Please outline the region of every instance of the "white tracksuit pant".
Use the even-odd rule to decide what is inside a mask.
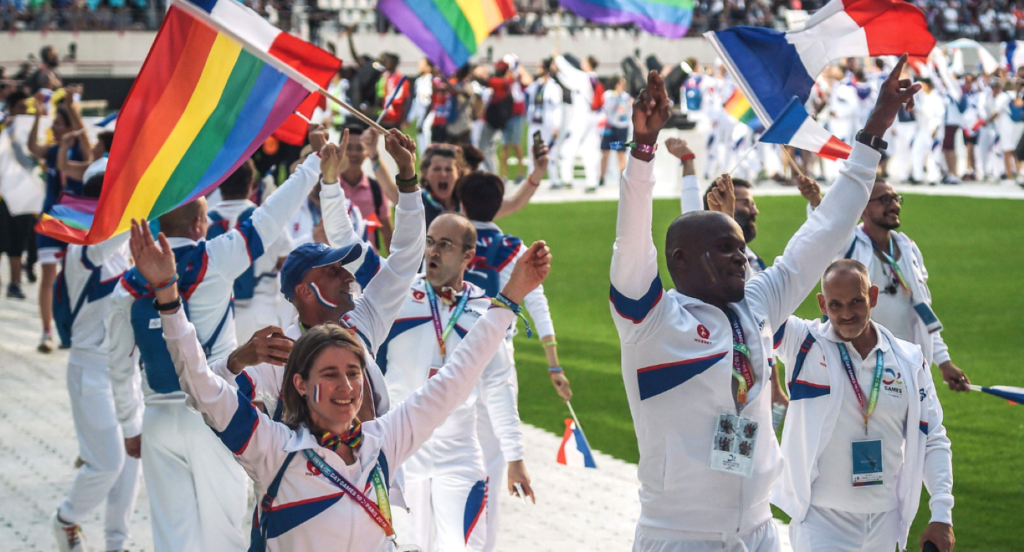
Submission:
[[[210,552],[245,551],[249,536],[243,532],[247,507],[248,477],[229,451],[204,422],[201,415],[187,408],[183,400],[147,404],[143,417],[142,440],[143,473],[151,504],[154,547],[155,552],[185,551]]]
[[[899,512],[895,510],[878,514],[858,514],[811,506],[804,520],[790,525],[791,542],[794,552],[890,552],[896,549],[900,532]]]
[[[484,505],[490,501],[482,455],[474,439],[431,439],[411,458],[403,465],[405,469],[404,497],[409,511],[398,508],[391,509],[399,544],[417,546],[425,552],[481,551],[485,543],[488,521]]]
[[[105,550],[120,550],[129,536],[129,529],[139,486],[140,461],[125,454],[123,435],[115,413],[106,355],[84,354],[72,349],[67,369],[67,382],[75,428],[79,443],[79,456],[84,463],[78,470],[68,493],[60,503],[58,513],[62,520],[72,523],[82,523],[97,506],[106,501],[105,522]]]
[[[581,113],[577,111],[573,116],[561,148],[560,175],[561,183],[570,184],[574,182],[574,170],[576,155],[582,157],[585,173],[586,188],[597,188],[600,178],[600,142],[601,136],[598,129],[599,114],[593,112]]]
[[[728,536],[714,533],[675,532],[637,525],[632,552],[779,552],[779,542],[777,530],[773,522],[769,520],[757,528],[742,534]]]
[[[481,401],[477,403],[477,433],[483,453],[483,459],[490,488],[493,493],[494,498],[486,503],[487,525],[486,544],[483,548],[484,552],[490,552],[496,549],[497,539],[500,523],[500,502],[497,497],[506,490],[505,478],[508,465],[502,452],[499,438],[495,435],[487,409]],[[517,374],[514,364],[511,373],[516,404],[518,404],[518,385]],[[509,358],[514,358],[514,352],[511,339],[507,339],[506,344],[509,349]]]
[[[914,141],[911,154],[912,160],[912,175],[914,179],[924,183],[927,179],[928,171],[928,162],[932,155],[932,148],[934,140],[931,129],[919,127],[917,132],[914,137]]]
[[[898,121],[894,124],[895,128],[895,132],[893,144],[894,149],[888,165],[888,172],[891,178],[896,181],[902,181],[907,179],[911,175],[912,167],[912,146],[917,129],[916,123],[912,121],[908,122],[900,122]]]
[[[558,157],[561,147],[562,137],[560,136],[552,142],[554,132],[559,129],[549,125],[533,123],[529,123],[527,137],[527,142],[529,146],[526,157],[526,161],[528,170],[527,174],[532,173],[534,166],[534,161],[532,149],[533,139],[534,132],[540,131],[543,140],[545,144],[551,143],[548,156],[549,160],[547,175],[552,184],[560,182],[558,171],[559,170],[554,161],[560,158]]]
[[[234,318],[236,338],[239,346],[246,344],[255,332],[265,327],[272,325],[284,326],[279,323],[278,308],[275,298],[255,294],[252,299],[235,302],[235,314]]]

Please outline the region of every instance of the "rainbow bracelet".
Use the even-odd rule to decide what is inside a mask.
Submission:
[[[532,330],[529,322],[522,313],[522,307],[519,305],[513,302],[502,294],[500,292],[497,296],[491,299],[492,307],[503,308],[511,310],[515,315],[523,320],[526,326],[527,338],[533,337]]]
[[[176,272],[173,277],[167,281],[161,284],[157,285],[150,285],[155,291],[159,291],[167,288],[176,283],[180,277]]]

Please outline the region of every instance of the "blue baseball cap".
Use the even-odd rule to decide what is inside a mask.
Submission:
[[[287,257],[281,269],[281,290],[286,299],[291,301],[295,289],[301,282],[308,271],[315,268],[341,263],[345,268],[363,258],[364,246],[360,243],[338,248],[333,248],[321,243],[307,243],[296,248]]]

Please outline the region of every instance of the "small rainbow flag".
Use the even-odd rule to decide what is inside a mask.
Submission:
[[[98,243],[129,229],[131,219],[153,219],[212,191],[241,164],[315,91],[326,84],[339,67],[341,62],[323,50],[279,30],[237,0],[174,0],[143,66],[121,110],[100,197],[90,224],[88,214],[75,204],[43,216],[35,229],[39,232],[66,242],[86,245]]]
[[[737,87],[724,105],[724,109],[731,117],[748,126],[755,131],[759,131],[765,128],[757,116],[748,100]]]
[[[680,38],[686,35],[692,22],[694,0],[561,0],[561,6],[580,16],[595,22],[605,24],[626,24],[633,23],[645,31],[670,38]]]
[[[478,45],[484,41],[494,29],[516,14],[512,0],[378,0],[377,7],[396,27],[423,51],[427,58],[437,64],[444,74],[449,75],[468,62],[470,57],[477,52]]]

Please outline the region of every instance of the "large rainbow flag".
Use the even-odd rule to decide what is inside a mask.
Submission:
[[[174,0],[143,66],[119,114],[102,193],[92,217],[73,203],[42,217],[36,227],[39,232],[70,243],[93,245],[129,229],[131,219],[153,219],[212,191],[256,150],[294,111],[314,91],[325,85],[340,66],[340,61],[323,50],[279,30],[237,0]]]
[[[755,131],[763,130],[764,126],[758,118],[748,99],[744,95],[737,87],[724,105],[724,110],[734,119],[748,126]]]
[[[694,0],[561,0],[561,6],[591,21],[604,24],[626,24],[633,23],[645,31],[670,38],[680,38],[686,35],[692,22]]]
[[[377,7],[396,27],[423,51],[427,58],[437,64],[444,74],[449,75],[468,62],[470,57],[477,52],[478,45],[484,41],[494,29],[516,14],[512,0],[378,0]]]

